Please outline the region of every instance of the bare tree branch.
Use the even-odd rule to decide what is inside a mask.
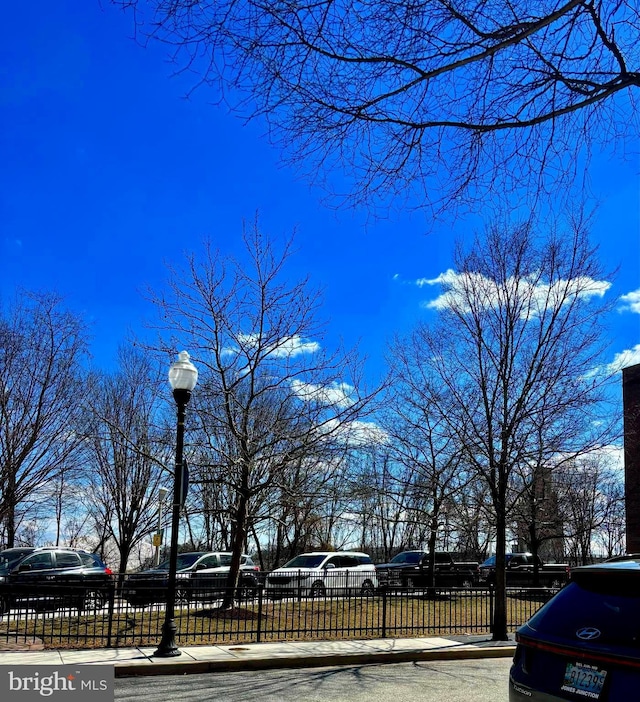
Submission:
[[[149,35],[173,46],[176,65],[196,76],[196,81],[214,86],[246,116],[265,115],[286,155],[311,177],[331,179],[333,169],[346,172],[352,183],[351,202],[380,203],[412,193],[426,205],[440,210],[483,201],[489,191],[494,196],[519,188],[533,196],[541,188],[571,183],[575,173],[570,164],[607,139],[635,144],[639,130],[634,94],[640,85],[640,59],[637,38],[640,20],[636,3],[592,0],[431,0],[420,3],[396,0],[322,0],[315,2],[224,0],[193,2],[186,0],[156,0],[146,26]],[[137,0],[125,0],[121,4],[139,9]]]

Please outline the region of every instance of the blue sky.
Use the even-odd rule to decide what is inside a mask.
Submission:
[[[439,289],[411,284],[421,278],[434,279],[448,269],[454,236],[477,229],[480,221],[469,218],[429,228],[420,214],[397,214],[391,219],[372,221],[365,211],[336,211],[323,204],[324,193],[310,187],[290,169],[279,166],[279,153],[268,143],[263,122],[246,124],[213,104],[217,97],[205,88],[184,99],[195,78],[173,75],[166,48],[155,43],[145,48],[133,41],[132,17],[99,0],[36,2],[7,5],[0,46],[0,153],[2,157],[0,208],[0,296],[10,298],[17,286],[58,291],[92,323],[94,364],[107,369],[115,360],[116,349],[129,332],[138,333],[151,311],[140,293],[148,285],[159,287],[165,278],[164,261],[181,261],[184,251],[197,250],[205,236],[230,253],[239,249],[243,219],[251,221],[258,211],[263,230],[277,236],[297,229],[298,254],[291,267],[325,289],[324,317],[329,321],[329,343],[341,336],[350,345],[360,340],[374,371],[379,369],[386,342],[395,331],[404,331],[426,311],[420,302],[437,297]],[[591,177],[600,203],[593,230],[594,241],[600,244],[604,268],[620,270],[610,294],[629,295],[640,290],[640,167],[636,156],[626,163],[605,153],[596,154]],[[640,363],[640,291],[612,319],[612,355],[637,348]]]

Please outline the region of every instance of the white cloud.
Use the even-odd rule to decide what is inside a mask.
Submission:
[[[613,445],[606,445],[593,452],[597,456],[601,456],[608,467],[618,470],[624,470],[624,450],[623,446]]]
[[[320,346],[317,342],[305,340],[296,335],[295,336],[283,338],[273,345],[269,353],[277,357],[294,357],[299,355],[316,353],[320,350]]]
[[[298,398],[304,401],[314,401],[329,406],[345,407],[352,404],[351,395],[355,388],[347,383],[333,383],[329,385],[324,385],[305,383],[298,380],[293,380],[291,384],[292,389]]]
[[[458,276],[452,269],[448,269],[447,271],[432,279],[425,278],[421,278],[415,281],[418,287],[424,287],[424,286],[440,284],[445,285],[451,285],[454,283]]]
[[[322,432],[328,434],[330,433],[346,444],[352,447],[361,447],[379,445],[383,445],[389,441],[389,435],[379,426],[373,422],[355,421],[338,423],[338,420],[333,420],[323,425]]]
[[[321,346],[317,342],[306,340],[297,335],[287,337],[283,337],[276,342],[265,348],[265,354],[277,358],[290,358],[305,354],[310,354],[318,352]],[[243,349],[253,349],[258,346],[260,339],[258,334],[250,333],[252,334],[239,334],[237,338]],[[224,355],[239,353],[241,349],[237,347],[228,347],[223,350]]]
[[[621,296],[620,301],[622,304],[620,308],[621,311],[629,311],[635,313],[640,314],[640,289]]]
[[[572,461],[574,470],[581,470],[592,465],[596,464],[605,468],[616,470],[624,470],[624,449],[622,445],[610,444],[606,444],[592,449],[588,453],[580,455],[576,457],[572,454],[568,454],[560,453],[556,454],[555,459],[558,463],[566,465],[567,461]]]
[[[556,306],[566,299],[577,297],[587,299],[603,296],[612,285],[606,281],[598,281],[585,276],[569,280],[559,280],[551,284],[540,282],[536,276],[521,278],[509,278],[504,285],[499,285],[491,279],[474,272],[460,274],[450,269],[433,279],[422,278],[415,281],[418,287],[440,285],[446,288],[445,292],[434,300],[424,303],[423,307],[440,310],[455,307],[463,311],[469,311],[467,302],[470,296],[477,305],[485,307],[498,306],[507,289],[512,298],[517,298],[524,302],[523,316],[535,315],[547,308]]]
[[[613,361],[608,367],[609,372],[615,373],[623,371],[622,369],[633,365],[640,364],[640,344],[636,344],[633,348],[625,350],[616,354]]]
[[[350,442],[359,445],[373,445],[384,444],[388,442],[389,436],[383,429],[373,422],[354,421],[344,426],[349,434]]]

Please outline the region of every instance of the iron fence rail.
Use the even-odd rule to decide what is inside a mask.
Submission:
[[[357,638],[388,638],[473,633],[490,633],[495,603],[494,589],[489,587],[408,590],[379,588],[373,593],[356,589],[335,594],[329,589],[321,595],[270,596],[262,584],[254,590],[235,592],[234,607],[221,609],[223,589],[218,587],[216,591],[184,594],[176,609],[177,641],[179,645],[218,643],[236,644],[269,641]],[[113,585],[93,589],[91,607],[78,594],[78,588],[61,593],[60,585],[50,592],[44,584],[38,591],[17,597],[14,592],[8,610],[0,619],[0,641],[13,640],[17,636],[38,637],[49,647],[76,648],[156,645],[161,636],[166,588],[159,586],[150,592],[150,602],[144,606],[131,604],[122,596],[123,590]],[[507,604],[508,627],[512,631],[528,620],[556,591],[544,588],[508,589]]]

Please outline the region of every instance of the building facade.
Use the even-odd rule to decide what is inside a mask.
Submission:
[[[624,436],[625,492],[626,522],[626,545],[627,553],[640,553],[640,363],[633,366],[623,369],[623,402]]]

